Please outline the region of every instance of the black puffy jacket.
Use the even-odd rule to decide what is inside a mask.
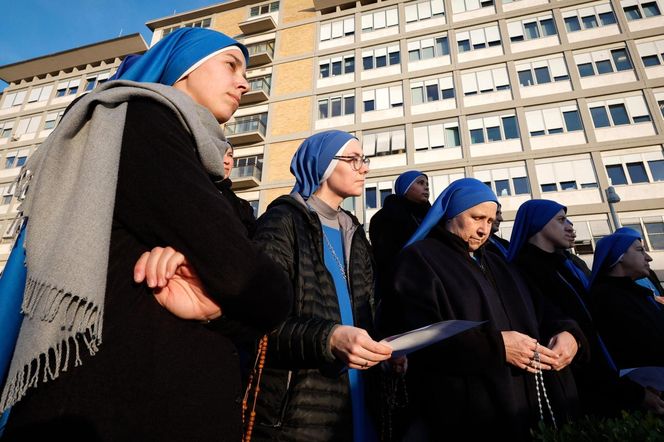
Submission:
[[[287,272],[293,285],[295,298],[291,315],[269,338],[266,364],[261,383],[253,440],[308,441],[352,441],[352,416],[348,376],[342,365],[329,350],[328,340],[332,328],[342,322],[333,280],[324,263],[322,229],[318,215],[291,196],[282,196],[273,202],[259,220],[255,239],[263,250]],[[372,333],[373,266],[369,244],[363,231],[356,218],[351,215],[355,226],[351,246],[349,272],[351,295],[355,325]]]

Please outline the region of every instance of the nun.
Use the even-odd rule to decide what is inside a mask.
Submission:
[[[576,324],[570,320],[544,317],[525,283],[503,258],[484,249],[496,214],[497,198],[491,189],[477,179],[465,178],[453,182],[440,195],[396,262],[391,297],[384,301],[396,303],[395,311],[402,311],[403,329],[412,329],[450,319],[482,321],[484,325],[409,355],[409,391],[422,418],[428,440],[493,438],[506,437],[512,440],[530,440],[530,431],[541,419],[550,424],[563,422],[576,396],[573,380],[565,368],[569,360],[547,346],[551,339],[558,340],[568,356],[576,353],[576,340],[570,332],[575,332]]]
[[[331,130],[311,135],[300,146],[293,157],[290,170],[297,180],[291,193],[276,199],[259,219],[255,239],[266,253],[275,260],[290,279],[294,294],[294,307],[285,321],[270,335],[265,368],[258,400],[254,440],[346,441],[372,441],[376,436],[365,402],[365,371],[391,356],[391,347],[372,340],[373,324],[373,267],[369,244],[362,227],[354,216],[340,207],[344,199],[362,194],[369,163],[358,140],[346,132]]]
[[[377,298],[379,299],[384,286],[391,274],[391,267],[396,256],[419,226],[431,206],[429,199],[429,185],[427,175],[417,170],[411,170],[401,174],[395,181],[395,193],[387,196],[382,204],[382,208],[372,216],[369,227],[369,234],[376,261],[377,285]]]
[[[26,232],[27,280],[22,309],[24,318],[0,403],[1,409],[12,408],[4,440],[163,440],[239,440],[242,436],[241,399],[243,394],[238,354],[230,338],[210,325],[219,321],[236,323],[256,333],[266,333],[283,320],[290,309],[291,288],[279,268],[250,242],[241,223],[214,184],[224,178],[223,157],[228,145],[219,126],[232,116],[248,86],[244,75],[249,55],[244,45],[213,30],[184,28],[174,32],[122,68],[122,75],[76,101],[27,165],[31,179],[22,214],[29,219]],[[171,244],[185,252],[187,260],[170,282],[152,293],[159,280],[137,285],[132,278],[134,264],[143,252],[162,244]],[[207,290],[174,297],[179,283],[198,277]]]
[[[590,305],[596,324],[619,368],[630,368],[644,366],[664,366],[664,306],[656,302],[650,289],[636,283],[639,279],[647,277],[650,271],[649,263],[652,259],[645,250],[641,238],[630,233],[615,233],[598,240],[592,268]]]
[[[655,272],[650,268],[648,277],[641,278],[636,280],[636,283],[648,289],[653,293],[654,299],[660,303],[664,303],[664,290]],[[622,233],[631,235],[638,239],[642,239],[639,232],[629,227],[621,227],[616,229],[615,233]]]
[[[620,378],[616,364],[598,331],[588,306],[589,280],[583,269],[570,259],[566,251],[573,245],[574,231],[572,223],[567,217],[567,208],[552,200],[534,199],[525,202],[518,209],[513,228],[508,257],[519,268],[533,290],[542,294],[552,306],[577,322],[583,333],[576,336],[580,349],[571,367],[576,382],[581,408],[580,413],[609,417],[618,416],[622,410],[634,410],[644,407],[655,411],[664,404],[659,397],[626,377]]]

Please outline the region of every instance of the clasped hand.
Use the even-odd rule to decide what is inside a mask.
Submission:
[[[514,331],[501,331],[504,343],[506,359],[508,363],[532,373],[542,370],[561,370],[571,363],[578,349],[578,345],[575,338],[568,332],[564,331],[556,335],[549,341],[548,346],[540,345],[537,340],[525,334]]]

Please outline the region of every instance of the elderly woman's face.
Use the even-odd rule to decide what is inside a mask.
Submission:
[[[186,93],[199,104],[207,108],[221,124],[228,121],[237,109],[242,95],[248,91],[248,84],[245,77],[246,69],[244,56],[239,48],[222,52],[207,60],[184,78],[175,83],[174,87]]]
[[[489,237],[491,233],[491,227],[496,215],[496,210],[497,206],[495,202],[488,201],[479,204],[470,208],[447,221],[446,225],[446,229],[453,234],[459,237],[468,243],[468,251],[473,252],[483,245]]]
[[[339,160],[334,170],[326,182],[330,190],[337,195],[344,198],[354,196],[358,196],[362,194],[366,175],[369,170],[368,164],[364,164],[356,171],[352,161]],[[363,157],[363,150],[358,140],[352,139],[348,144],[344,150],[340,155],[351,157]]]
[[[636,239],[634,242],[625,253],[621,259],[618,265],[621,266],[625,275],[635,280],[648,276],[650,269],[649,262],[653,260],[646,252],[640,240]]]

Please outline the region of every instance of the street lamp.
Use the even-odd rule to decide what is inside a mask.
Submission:
[[[605,191],[614,227],[614,231],[621,227],[617,214],[615,210],[614,204],[620,202],[621,200],[619,196],[616,192],[613,186],[609,186]]]

